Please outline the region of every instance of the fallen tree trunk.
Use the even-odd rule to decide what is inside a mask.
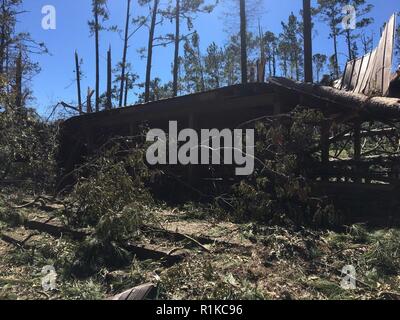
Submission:
[[[273,85],[274,85],[284,90],[299,94],[299,93],[323,101],[334,104],[339,105],[344,108],[351,109],[358,111],[364,111],[378,113],[382,115],[382,117],[388,117],[395,116],[400,118],[400,101],[398,98],[378,97],[371,97],[360,94],[348,92],[325,86],[296,82],[292,80],[284,78],[272,78],[268,81]]]

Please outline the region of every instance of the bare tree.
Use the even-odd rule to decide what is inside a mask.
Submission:
[[[107,110],[111,110],[112,108],[112,64],[111,45],[107,53],[107,83],[106,102],[106,108]]]
[[[99,32],[105,28],[100,24],[100,19],[103,21],[110,19],[106,5],[108,0],[92,0],[92,8],[93,20],[89,21],[89,25],[91,34],[95,36],[95,54],[96,68],[95,83],[96,81],[95,88],[95,109],[97,113],[99,111],[100,97],[100,78],[99,43]]]
[[[215,7],[218,1],[214,4],[206,5],[204,0],[171,0],[175,5],[171,5],[164,11],[162,13],[167,19],[175,21],[175,34],[166,37],[165,41],[172,40],[174,43],[174,51],[173,74],[173,80],[172,84],[173,90],[173,97],[178,95],[179,66],[180,58],[180,45],[181,41],[185,39],[193,33],[185,34],[187,35],[182,34],[181,29],[181,21],[186,20],[189,31],[193,29],[193,21],[197,13],[210,13]],[[172,39],[168,38],[172,37]]]
[[[312,50],[312,30],[311,9],[311,5],[310,0],[303,0],[303,17],[304,51],[304,78],[305,82],[313,82],[313,74],[312,57],[313,59]]]
[[[340,68],[339,70],[338,53],[338,37],[340,33],[340,30],[338,26],[342,20],[342,1],[332,0],[318,0],[318,6],[317,11],[320,16],[322,21],[326,23],[329,27],[330,31],[329,37],[333,39],[334,49],[334,53],[331,60],[333,69],[334,77],[339,78]]]
[[[157,22],[157,17],[159,4],[159,0],[154,0],[153,4],[151,21],[150,25],[148,42],[147,53],[146,75],[144,101],[147,102],[150,100],[150,92],[151,78],[152,58],[153,54],[154,40],[155,30]],[[146,4],[150,2],[150,0],[139,0],[139,3],[142,5]]]
[[[315,68],[317,81],[318,83],[320,80],[320,76],[327,62],[328,58],[326,55],[317,53],[313,56],[313,60]]]
[[[240,28],[241,50],[241,75],[242,83],[247,83],[247,29],[246,8],[246,1],[244,0],[240,0]]]
[[[125,29],[124,44],[123,53],[122,64],[121,73],[120,86],[119,103],[119,107],[122,107],[125,80],[126,62],[128,45],[129,33],[130,16],[130,12],[131,0],[127,0],[127,5],[126,20]]]

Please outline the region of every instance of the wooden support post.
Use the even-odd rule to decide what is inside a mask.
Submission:
[[[354,124],[354,160],[359,161],[361,158],[361,123],[360,121],[356,121]]]
[[[328,168],[329,162],[330,140],[329,142],[330,133],[330,129],[331,123],[327,120],[325,120],[322,125],[321,130],[321,160],[323,168],[326,169]],[[329,180],[329,177],[322,177],[322,180]]]
[[[189,185],[193,186],[194,182],[194,165],[190,164],[188,166],[187,177]],[[188,128],[193,129],[195,129],[195,122],[194,115],[192,112],[189,116],[188,123]]]
[[[355,171],[358,172],[359,170],[360,163],[358,163],[361,159],[362,146],[361,143],[361,122],[358,120],[357,119],[354,123],[354,160],[357,162],[356,165]],[[356,181],[357,182],[361,183],[362,182],[362,178],[357,178]]]
[[[281,96],[280,95],[279,91],[276,90],[274,94],[274,100],[273,115],[277,115],[281,114],[282,110]]]

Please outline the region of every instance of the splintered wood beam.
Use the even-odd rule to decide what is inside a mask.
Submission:
[[[92,113],[92,102],[91,102],[93,94],[94,94],[94,90],[91,90],[89,86],[87,93],[87,113]]]
[[[361,138],[370,137],[380,136],[393,135],[400,134],[400,131],[396,128],[385,128],[383,129],[377,129],[367,130],[363,130],[360,132],[360,136]],[[351,136],[351,134],[347,134],[343,137],[346,138],[347,138]]]

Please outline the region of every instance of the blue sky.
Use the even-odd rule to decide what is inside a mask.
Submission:
[[[78,50],[80,56],[83,60],[83,71],[85,76],[82,82],[83,93],[87,91],[87,86],[94,87],[94,72],[95,68],[94,49],[94,39],[90,37],[87,22],[91,17],[91,0],[24,0],[24,8],[28,12],[20,16],[18,30],[30,32],[35,40],[45,42],[51,54],[40,56],[33,56],[34,60],[40,63],[42,69],[41,73],[34,78],[31,85],[36,99],[32,104],[41,114],[46,115],[54,104],[62,100],[71,103],[76,103],[76,87],[74,81],[74,51]],[[212,13],[199,15],[193,24],[200,35],[202,51],[212,42],[222,45],[227,41],[230,22],[240,15],[233,13],[229,18],[227,12],[232,12],[232,7],[228,3],[234,0],[223,0],[222,4]],[[263,6],[258,8],[260,21],[264,31],[269,30],[279,33],[281,29],[280,21],[286,21],[288,16],[292,11],[297,15],[302,5],[302,0],[263,0]],[[371,14],[376,22],[365,32],[374,33],[375,45],[378,41],[380,28],[393,12],[400,11],[400,0],[369,0],[375,6]],[[108,46],[112,45],[113,63],[121,60],[123,43],[119,34],[108,32],[101,32],[101,89],[105,91],[106,61],[106,53]],[[140,77],[139,81],[143,82],[145,69],[145,59],[141,59],[137,51],[140,47],[146,47],[147,41],[147,29],[143,28],[131,38],[128,59],[134,70]],[[171,66],[173,58],[173,47],[165,47],[159,47],[155,48],[152,77],[159,77],[164,81],[171,80]],[[328,38],[328,29],[321,23],[315,20],[316,26],[314,32],[314,53],[332,54],[333,50],[332,40]],[[123,30],[125,18],[126,0],[109,0],[109,6],[111,18],[107,25],[117,25]],[[41,12],[44,5],[52,5],[56,8],[57,26],[56,30],[45,30],[40,26],[43,16]],[[148,9],[139,7],[137,2],[133,0],[133,15],[148,15]],[[343,64],[346,59],[346,49],[342,37],[340,48],[340,59]],[[163,25],[158,27],[158,33],[166,33],[172,31],[171,25],[167,22]],[[129,103],[134,103],[137,98],[133,91],[129,98]],[[168,0],[161,0],[162,5],[166,4]]]

